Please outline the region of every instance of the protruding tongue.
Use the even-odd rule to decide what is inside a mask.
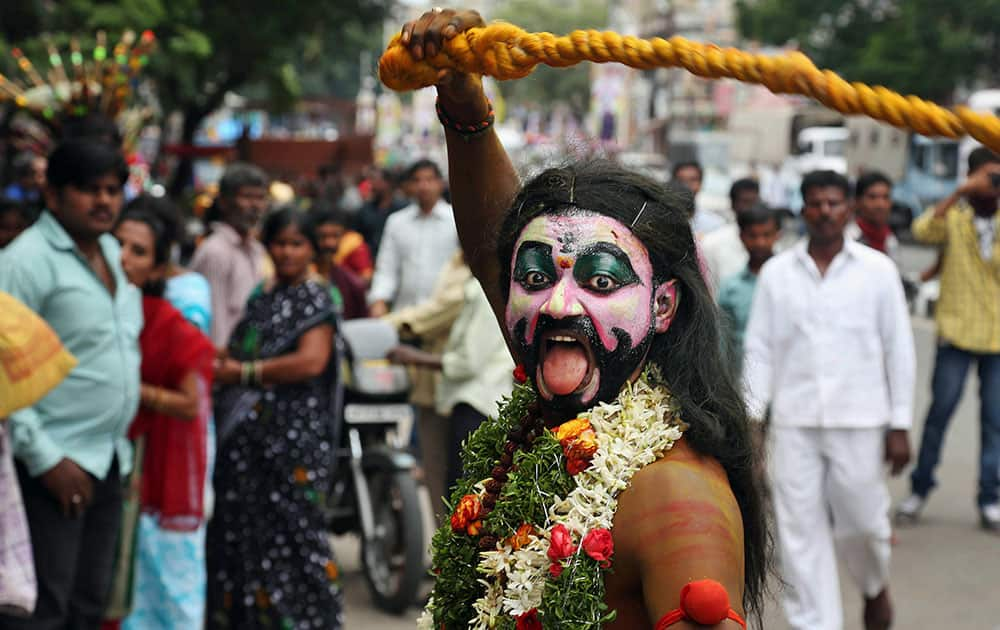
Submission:
[[[542,368],[542,374],[547,388],[553,395],[568,395],[575,391],[581,384],[586,375],[588,368],[588,362],[586,354],[582,346],[578,343],[560,343],[554,344],[546,353]]]

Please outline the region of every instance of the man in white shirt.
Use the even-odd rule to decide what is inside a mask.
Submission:
[[[844,229],[851,216],[847,178],[830,171],[809,172],[801,182],[808,239],[775,257],[764,266],[757,284],[747,332],[745,373],[751,410],[760,419],[770,402],[772,470],[778,537],[784,578],[788,583],[783,604],[791,627],[803,630],[842,630],[843,624],[835,545],[865,600],[864,619],[866,630],[889,629],[893,613],[888,588],[891,528],[889,518],[890,497],[885,482],[883,461],[889,461],[893,475],[902,471],[910,457],[908,433],[911,422],[915,372],[915,351],[905,298],[895,265],[883,254],[844,237]]]
[[[701,242],[701,252],[709,274],[708,279],[714,289],[720,287],[723,281],[745,269],[749,261],[749,257],[740,237],[740,229],[736,223],[732,222],[718,228],[705,235]],[[750,210],[760,203],[760,189],[757,181],[749,178],[735,180],[731,187],[729,195],[734,216]]]
[[[423,159],[408,168],[405,178],[415,202],[388,217],[376,261],[374,276],[368,298],[371,317],[383,316],[389,311],[416,304],[428,298],[433,291],[440,272],[459,247],[452,206],[441,199],[444,183],[440,169],[433,161]]]

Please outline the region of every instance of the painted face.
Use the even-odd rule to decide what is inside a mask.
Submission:
[[[505,320],[511,338],[518,346],[528,372],[533,373],[542,398],[553,409],[573,413],[591,406],[598,400],[613,400],[622,386],[642,364],[655,332],[664,332],[672,318],[676,296],[673,281],[654,287],[653,272],[646,248],[626,226],[609,217],[581,210],[568,215],[543,215],[532,220],[520,233],[511,263],[511,282]]]

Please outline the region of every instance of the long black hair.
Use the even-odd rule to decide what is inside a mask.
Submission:
[[[647,359],[659,368],[689,427],[684,436],[696,451],[716,459],[724,467],[742,515],[744,535],[744,606],[748,613],[760,618],[767,587],[773,543],[770,531],[765,484],[751,434],[751,423],[730,358],[726,355],[719,314],[700,267],[687,209],[693,204],[690,192],[667,188],[605,160],[595,160],[547,170],[526,183],[514,201],[500,227],[498,241],[501,288],[505,299],[509,297],[510,263],[515,243],[523,228],[537,216],[587,210],[607,216],[627,226],[646,246],[654,271],[654,285],[675,279],[678,285],[679,302],[674,320],[666,332],[655,336]]]
[[[287,227],[295,227],[306,239],[311,245],[318,256],[320,249],[316,228],[317,224],[314,218],[308,214],[293,208],[285,207],[274,211],[265,218],[261,232],[261,242],[265,247],[269,247]]]
[[[145,224],[150,230],[154,238],[154,264],[158,266],[169,263],[171,250],[174,243],[174,232],[157,212],[150,208],[146,199],[139,197],[129,203],[119,217],[116,227],[127,221],[131,221]],[[166,289],[166,281],[164,277],[158,280],[149,281],[141,288],[144,295],[162,297]]]

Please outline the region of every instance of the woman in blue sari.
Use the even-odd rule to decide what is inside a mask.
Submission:
[[[339,573],[328,541],[322,505],[330,487],[334,453],[331,391],[336,367],[331,363],[335,313],[328,286],[311,275],[310,268],[318,250],[315,233],[303,214],[285,210],[267,217],[261,238],[274,262],[276,280],[254,292],[228,346],[228,356],[216,363],[216,381],[223,384],[215,398],[219,448],[214,478],[215,512],[207,532],[208,590],[207,628],[236,630],[312,628],[333,629],[341,628],[341,594],[337,578]]]

